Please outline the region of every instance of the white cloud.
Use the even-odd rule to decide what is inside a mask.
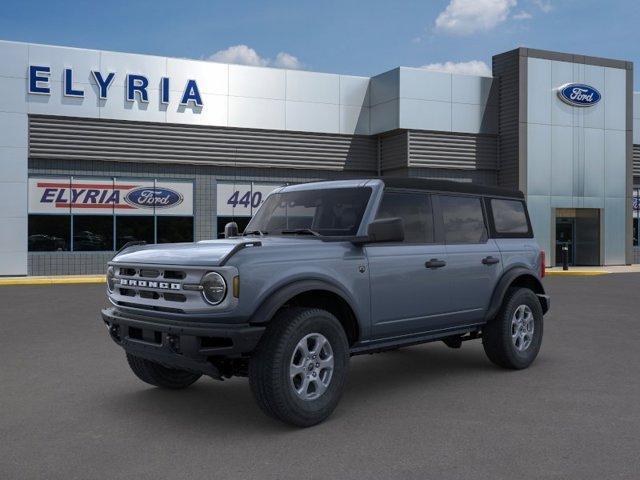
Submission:
[[[517,0],[451,0],[447,7],[438,16],[435,23],[436,30],[446,33],[462,35],[468,35],[476,32],[489,31],[507,19],[511,9],[516,6]]]
[[[268,60],[261,57],[254,49],[249,47],[246,45],[235,45],[224,50],[220,50],[208,57],[208,60],[224,63],[230,63],[255,66],[264,66],[268,65]]]
[[[300,69],[304,66],[295,56],[285,52],[279,52],[274,60],[261,56],[252,48],[246,45],[242,44],[231,46],[226,49],[218,51],[208,57],[207,60],[223,63],[228,63],[255,66],[272,66],[280,68],[293,69]]]
[[[549,13],[554,8],[551,2],[552,1],[536,0],[532,0],[532,3],[538,7],[541,11],[545,13]]]
[[[513,15],[513,19],[518,20],[524,20],[531,19],[532,17],[532,15],[528,12],[523,10]]]
[[[442,63],[433,63],[422,66],[421,68],[432,71],[447,72],[447,73],[462,74],[484,76],[491,76],[492,74],[490,67],[485,62],[477,60],[472,60],[465,62],[453,62],[449,61]]]
[[[298,58],[288,53],[284,52],[277,53],[277,55],[273,65],[280,68],[291,69],[301,69],[302,65]]]

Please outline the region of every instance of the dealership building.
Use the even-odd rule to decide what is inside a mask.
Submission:
[[[267,195],[280,185],[318,180],[381,176],[406,176],[444,179],[521,189],[525,193],[535,233],[550,266],[560,261],[560,246],[567,245],[571,265],[619,265],[640,262],[637,221],[640,183],[640,94],[633,94],[633,64],[626,61],[522,48],[493,56],[493,77],[461,75],[401,67],[369,77],[223,64],[204,61],[0,41],[0,216],[0,275],[40,275],[101,273],[117,248],[134,239],[154,243],[201,240],[219,237],[226,223],[234,219],[242,228]]]

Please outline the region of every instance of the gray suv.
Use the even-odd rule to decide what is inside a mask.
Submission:
[[[220,379],[248,375],[251,390],[264,413],[296,426],[311,426],[327,418],[336,406],[344,388],[350,356],[439,340],[456,349],[466,340],[481,339],[489,360],[503,368],[520,369],[530,366],[541,347],[544,314],[549,310],[549,300],[540,281],[544,274],[544,254],[535,242],[524,198],[520,192],[468,184],[412,178],[391,178],[310,183],[279,188],[266,199],[241,236],[231,228],[227,238],[186,244],[137,245],[124,248],[110,261],[107,272],[108,298],[113,306],[101,312],[112,339],[125,350],[130,369],[145,383],[174,390],[187,387],[204,375]]]

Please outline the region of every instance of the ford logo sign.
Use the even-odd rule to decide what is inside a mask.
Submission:
[[[598,103],[601,98],[600,92],[595,88],[585,84],[573,83],[569,83],[558,88],[558,95],[561,100],[569,105],[581,107],[592,106]]]
[[[161,209],[175,206],[183,202],[183,195],[171,189],[165,188],[141,187],[128,192],[125,197],[125,201],[130,205],[138,208]]]

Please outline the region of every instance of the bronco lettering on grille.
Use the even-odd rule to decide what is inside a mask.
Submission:
[[[181,290],[181,284],[177,283],[162,282],[142,280],[132,279],[126,279],[122,278],[124,279],[119,279],[119,284],[123,286],[138,287],[143,287],[164,289],[173,290]]]

